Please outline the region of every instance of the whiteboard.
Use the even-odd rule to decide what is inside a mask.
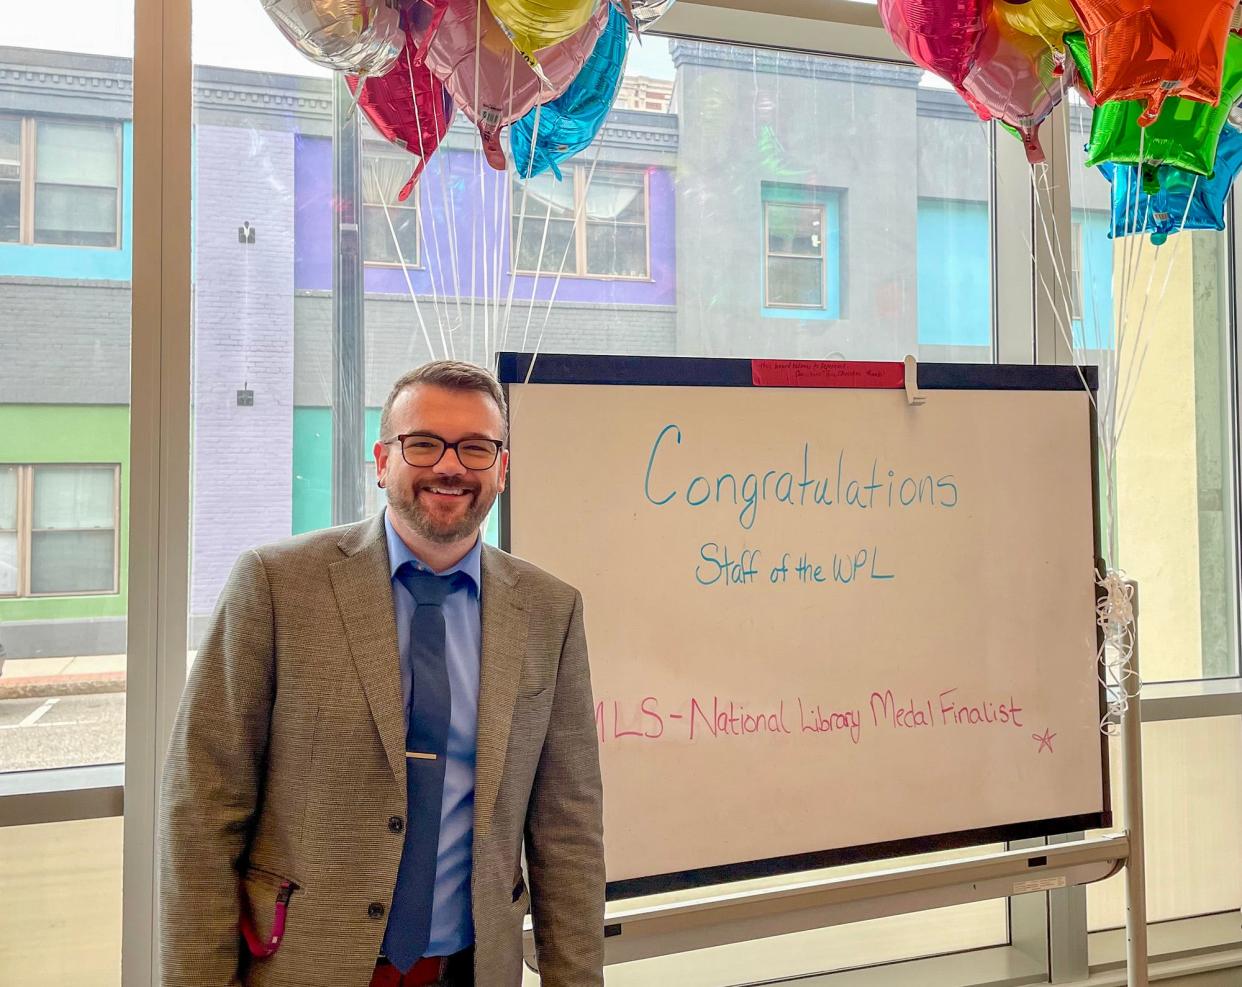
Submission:
[[[753,386],[773,364],[677,359],[539,356],[528,381],[528,357],[501,356],[511,413],[511,474],[502,509],[502,535],[510,550],[577,586],[583,595],[605,795],[605,847],[610,896],[638,894],[854,860],[1110,826],[1095,613],[1096,533],[1093,409],[1079,373],[1069,368],[921,366],[918,375],[928,401],[912,407],[892,380],[874,387]],[[867,370],[822,376],[823,364],[780,364],[789,383],[865,379]]]

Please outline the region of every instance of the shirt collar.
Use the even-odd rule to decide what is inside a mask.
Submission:
[[[393,527],[387,509],[385,509],[384,520],[390,566],[390,576],[395,579],[398,569],[404,564],[409,562],[422,569],[434,571],[413,553]],[[470,580],[476,593],[481,585],[481,557],[482,539],[480,535],[469,551],[458,563],[438,575],[447,575],[462,571]]]

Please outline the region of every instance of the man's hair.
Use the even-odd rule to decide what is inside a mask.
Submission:
[[[391,416],[393,407],[400,394],[417,385],[425,384],[455,391],[473,391],[483,393],[492,399],[501,413],[504,433],[502,437],[507,441],[508,433],[508,410],[504,391],[496,377],[489,371],[476,365],[457,361],[443,360],[428,363],[406,373],[395,382],[382,409],[380,424],[380,434],[382,438],[391,438]]]

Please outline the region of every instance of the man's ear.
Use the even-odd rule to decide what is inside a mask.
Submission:
[[[500,472],[498,480],[498,492],[502,492],[506,489],[509,466],[509,460],[510,456],[509,451],[510,450],[506,449],[501,452],[500,461]]]

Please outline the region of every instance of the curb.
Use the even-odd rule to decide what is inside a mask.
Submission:
[[[117,693],[123,693],[126,689],[126,671],[116,671],[66,675],[0,679],[0,700],[57,697]]]

